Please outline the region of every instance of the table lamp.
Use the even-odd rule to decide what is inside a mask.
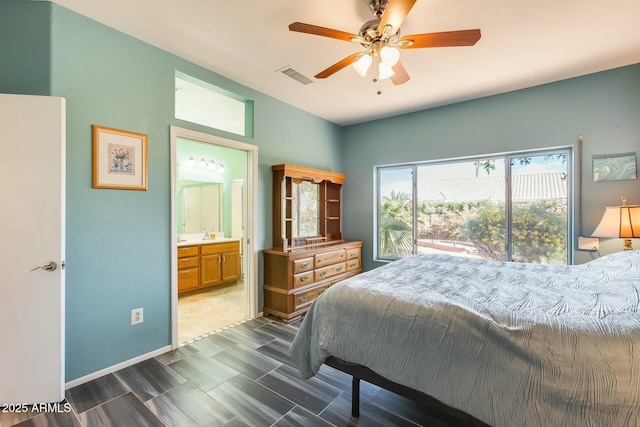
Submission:
[[[626,205],[626,197],[622,197],[622,206],[618,206],[606,207],[605,212],[600,222],[592,234],[592,237],[611,238],[624,238],[624,250],[633,250],[631,238],[640,238],[640,205]]]

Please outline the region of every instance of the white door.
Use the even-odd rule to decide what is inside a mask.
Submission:
[[[64,267],[65,181],[65,98],[0,94],[0,242],[0,341],[0,403],[43,403],[60,402],[64,397]]]

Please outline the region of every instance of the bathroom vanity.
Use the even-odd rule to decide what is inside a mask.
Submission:
[[[188,239],[178,243],[177,248],[178,294],[219,285],[235,283],[240,277],[241,266],[240,261],[240,243],[238,239],[222,238],[218,238],[211,240],[204,240]]]

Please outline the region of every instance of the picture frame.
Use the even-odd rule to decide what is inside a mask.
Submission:
[[[92,124],[93,160],[93,177],[92,187],[99,189],[138,190],[147,191],[147,135]]]
[[[597,182],[608,181],[633,180],[637,179],[637,164],[635,151],[626,153],[597,155],[592,155],[593,181]]]

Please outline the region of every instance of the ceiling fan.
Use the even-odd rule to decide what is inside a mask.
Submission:
[[[419,34],[401,36],[399,30],[404,20],[417,0],[370,0],[369,6],[375,18],[363,24],[358,34],[353,34],[328,28],[297,22],[289,24],[289,30],[332,38],[361,44],[367,50],[352,54],[314,76],[319,79],[325,78],[352,64],[359,74],[365,77],[372,63],[378,66],[373,66],[374,82],[388,78],[396,85],[406,83],[410,78],[399,59],[400,54],[397,48],[404,49],[462,46],[473,46],[482,37],[479,29]]]

